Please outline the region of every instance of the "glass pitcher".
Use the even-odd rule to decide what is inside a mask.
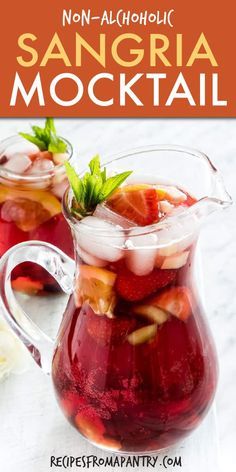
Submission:
[[[201,226],[207,216],[215,210],[222,209],[231,204],[231,199],[224,187],[218,172],[207,157],[200,152],[175,146],[159,146],[136,150],[116,157],[106,165],[107,171],[134,170],[129,182],[142,183],[173,182],[197,199],[191,207],[183,207],[175,214],[151,226],[122,228],[115,223],[111,231],[97,230],[74,218],[71,211],[72,194],[70,189],[64,194],[63,213],[73,233],[76,262],[54,246],[46,243],[34,241],[22,243],[9,250],[2,258],[0,265],[1,274],[0,293],[6,319],[29,350],[37,363],[46,373],[51,373],[56,395],[61,409],[73,426],[86,438],[95,445],[103,449],[125,453],[136,454],[153,453],[173,445],[188,435],[199,425],[211,406],[217,385],[218,369],[215,348],[207,323],[198,288],[198,279],[195,268],[196,244]],[[34,324],[18,304],[13,294],[10,282],[10,274],[17,265],[28,260],[39,264],[51,274],[70,297],[56,340],[51,339]],[[119,267],[130,257],[142,264],[146,263],[154,253],[157,266],[162,261],[178,260],[174,279],[170,281],[168,286],[157,291],[153,300],[148,297],[139,305],[134,299],[127,302],[121,299],[118,290]],[[146,287],[152,282],[152,272],[135,279]],[[163,309],[167,300],[171,301],[167,310]]]

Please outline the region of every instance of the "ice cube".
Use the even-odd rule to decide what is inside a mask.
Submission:
[[[31,156],[29,155],[34,154],[38,152],[39,150],[38,146],[32,143],[25,140],[23,140],[8,146],[4,152],[4,154],[8,159],[12,158],[16,154],[21,154]]]
[[[158,236],[154,233],[149,234],[133,236],[129,238],[126,242],[126,246],[128,247],[127,256],[126,254],[127,264],[128,268],[136,275],[141,276],[146,275],[154,269],[157,251],[158,243]]]
[[[50,171],[54,169],[54,165],[52,161],[48,159],[46,159],[36,158],[28,172],[28,174],[32,174],[45,173]]]
[[[192,245],[196,238],[196,234],[198,227],[198,223],[194,215],[190,215],[178,220],[172,219],[172,214],[171,217],[167,218],[163,221],[168,222],[169,220],[170,227],[162,230],[158,232],[159,242],[158,256],[162,256],[167,257],[177,254],[186,250]]]
[[[14,172],[18,174],[22,174],[26,172],[30,167],[31,166],[31,162],[30,158],[26,155],[20,154],[16,154],[6,161],[2,166],[5,169]]]
[[[97,267],[104,267],[107,265],[107,261],[104,261],[104,260],[90,254],[85,251],[77,244],[76,249],[76,251],[83,262],[89,265]]]
[[[87,216],[78,224],[76,233],[77,237],[77,241],[81,248],[89,254],[103,260],[114,262],[120,259],[123,255],[123,250],[125,239],[122,228],[94,216]]]
[[[174,209],[175,209],[174,205],[173,205],[167,201],[165,200],[159,202],[159,208],[162,214],[163,213],[167,215],[171,214],[173,210]]]
[[[133,221],[131,221],[108,208],[105,204],[98,204],[95,211],[94,216],[112,224],[121,226],[124,229],[128,229],[132,227],[137,226]]]

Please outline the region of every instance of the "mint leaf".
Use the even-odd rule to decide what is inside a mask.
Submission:
[[[54,153],[65,153],[67,150],[67,145],[63,140],[59,138],[55,135],[51,135],[50,140],[48,147],[48,151]]]
[[[92,175],[95,174],[95,175],[99,175],[101,174],[100,165],[100,160],[98,155],[97,155],[90,161],[89,165],[90,171]]]
[[[32,126],[32,134],[24,133],[19,133],[22,137],[33,143],[37,145],[41,151],[47,150],[52,153],[63,153],[67,152],[67,145],[65,141],[57,136],[54,122],[54,118],[46,118],[44,127],[40,127],[35,125]]]
[[[102,198],[101,202],[102,201],[109,197],[132,173],[132,171],[127,171],[112,177],[108,178],[105,182],[102,187],[100,197]]]
[[[70,163],[66,161],[64,165],[65,165],[65,167],[68,179],[71,186],[76,199],[79,203],[82,199],[83,202],[83,185],[82,181],[77,174],[75,170],[70,164]]]
[[[101,171],[100,159],[99,156],[95,156],[89,163],[89,168],[90,172],[85,173],[82,178],[79,177],[74,169],[69,162],[65,162],[66,172],[76,201],[71,211],[75,215],[81,217],[93,213],[97,205],[102,202],[112,194],[127,178],[132,172],[132,171],[123,172],[107,179],[106,174],[106,167]]]
[[[102,170],[101,175],[103,183],[107,182],[106,181],[106,169],[104,166],[103,172]]]
[[[56,136],[56,127],[55,129],[54,119],[52,118],[46,118],[45,126],[45,130],[49,132],[49,134],[55,134]]]
[[[44,138],[46,138],[44,130],[38,126],[35,126],[35,125],[31,127],[36,137],[42,141],[46,143],[47,140]]]
[[[23,137],[25,139],[33,143],[38,146],[41,151],[43,151],[47,150],[47,147],[44,141],[35,136],[33,136],[29,134],[20,132],[19,135]]]

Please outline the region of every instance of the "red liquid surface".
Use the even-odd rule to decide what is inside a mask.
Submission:
[[[204,314],[194,286],[192,272],[194,249],[192,244],[187,262],[183,267],[168,272],[161,269],[162,280],[167,280],[160,288],[153,289],[153,280],[156,276],[155,270],[142,279],[136,278],[136,291],[129,292],[130,301],[127,297],[127,288],[133,279],[133,275],[126,266],[126,260],[108,264],[105,269],[115,274],[116,280],[114,287],[116,301],[112,318],[98,313],[93,300],[81,302],[81,293],[71,296],[64,317],[53,362],[53,380],[60,406],[71,423],[87,438],[100,447],[132,453],[141,453],[160,450],[178,442],[196,428],[206,414],[213,400],[217,381],[217,363],[214,346],[204,320]],[[168,312],[166,319],[158,324],[151,335],[135,341],[131,334],[154,325],[152,320],[135,312],[140,304],[153,307],[164,293],[168,299],[179,291],[186,295],[189,304],[182,305],[179,313],[175,311],[176,306],[169,305],[173,313]],[[141,302],[134,297],[140,298],[139,285],[146,290],[150,287],[150,293],[145,294]],[[125,273],[127,284],[121,288],[120,275]],[[85,262],[79,259],[80,269],[80,278]]]

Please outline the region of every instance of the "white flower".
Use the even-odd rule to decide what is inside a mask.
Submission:
[[[30,356],[26,349],[7,324],[0,313],[0,381],[11,373],[18,374],[25,372],[28,368],[30,364]]]

